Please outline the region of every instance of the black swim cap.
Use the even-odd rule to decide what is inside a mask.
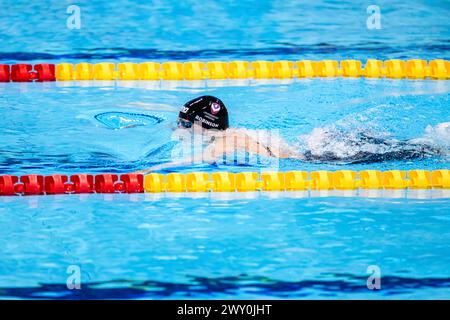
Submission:
[[[228,112],[223,102],[219,99],[215,97],[211,96],[201,96],[185,103],[179,114],[179,118],[187,120],[193,123],[197,123],[201,122],[203,128],[210,129],[224,130],[229,127]]]

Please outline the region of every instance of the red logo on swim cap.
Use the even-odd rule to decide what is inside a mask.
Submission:
[[[211,110],[212,114],[217,114],[221,109],[220,104],[219,104],[215,102],[214,101],[211,105]]]

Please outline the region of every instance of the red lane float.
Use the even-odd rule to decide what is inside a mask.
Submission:
[[[15,184],[18,183],[19,178],[16,176],[6,175],[2,175],[4,176],[0,176],[0,196],[3,195],[12,195],[16,194],[15,188]]]
[[[144,191],[144,186],[143,182],[144,178],[142,174],[122,174],[119,179],[123,182],[124,186],[124,192],[131,193],[143,193]]]
[[[36,64],[34,67],[36,74],[37,81],[41,82],[46,81],[56,81],[55,74],[55,65],[53,64]]]
[[[143,182],[144,178],[142,174],[122,174],[119,181],[118,175],[112,174],[100,174],[95,176],[84,174],[78,174],[70,176],[70,181],[67,175],[54,174],[49,176],[33,175],[25,175],[21,177],[6,175],[0,177],[0,195],[5,195],[24,194],[28,195],[49,194],[84,193],[91,193],[95,192],[100,193],[144,193]]]
[[[28,82],[32,81],[35,77],[35,75],[33,75],[32,69],[32,65],[30,64],[16,64],[11,66],[11,80],[15,82]]]
[[[16,82],[30,82],[36,80],[40,82],[47,81],[56,81],[55,72],[55,65],[42,63],[34,65],[34,72],[32,64],[17,64],[11,65],[11,70],[9,65],[0,65],[0,82],[7,82],[11,81]]]
[[[72,175],[70,178],[71,183],[73,183],[73,189],[72,191],[76,193],[90,193],[94,192],[93,176],[92,175],[82,174],[75,174],[77,175]]]
[[[54,174],[56,175],[46,176],[44,180],[45,184],[45,192],[48,194],[62,194],[67,193],[66,181],[67,183],[68,179],[69,178],[65,175]]]
[[[25,175],[20,177],[20,182],[24,183],[23,184],[23,193],[27,195],[36,195],[43,194],[44,192],[44,177],[41,175]]]
[[[10,65],[0,64],[0,82],[9,82],[10,80]]]
[[[23,183],[21,182],[19,182],[15,184],[14,187],[15,194],[19,195],[23,195],[25,191],[25,187]]]
[[[115,183],[118,179],[118,176],[114,174],[100,174],[95,176],[95,191],[98,193],[115,193],[116,191],[115,187]]]

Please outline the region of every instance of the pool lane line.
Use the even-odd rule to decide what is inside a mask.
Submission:
[[[211,173],[201,172],[160,174],[152,173],[145,175],[132,173],[122,174],[83,174],[65,175],[57,174],[45,176],[32,174],[19,176],[9,175],[0,175],[0,196],[26,195],[103,193],[107,194],[122,193],[160,193],[167,192],[171,193],[188,192],[237,192],[272,191],[289,191],[372,190],[430,189],[450,189],[450,170],[444,169],[430,171],[417,169],[408,171],[396,170],[385,171],[371,170],[354,171],[350,170],[328,171],[316,171],[260,172],[241,172],[237,173],[225,172],[215,172]]]
[[[122,62],[117,64],[110,62],[91,63],[81,62],[77,64],[65,63],[54,64],[42,63],[33,65],[29,64],[0,64],[0,82],[34,82],[84,80],[202,80],[233,79],[278,79],[328,77],[356,77],[402,79],[428,79],[445,80],[450,79],[450,61],[438,59],[428,61],[419,59],[414,59],[405,61],[397,59],[385,60],[368,59],[363,66],[362,62],[358,60],[323,60],[319,61],[307,60],[292,61],[288,60],[270,61],[212,61],[206,62],[198,61],[178,62],[172,61],[160,63],[156,62]]]

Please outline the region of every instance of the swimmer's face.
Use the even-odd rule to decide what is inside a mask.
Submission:
[[[209,131],[209,129],[205,128],[202,127],[201,123],[193,123],[190,121],[182,118],[178,118],[177,121],[177,128],[180,129],[190,129],[195,131],[196,132],[200,131],[204,132],[205,131]]]

